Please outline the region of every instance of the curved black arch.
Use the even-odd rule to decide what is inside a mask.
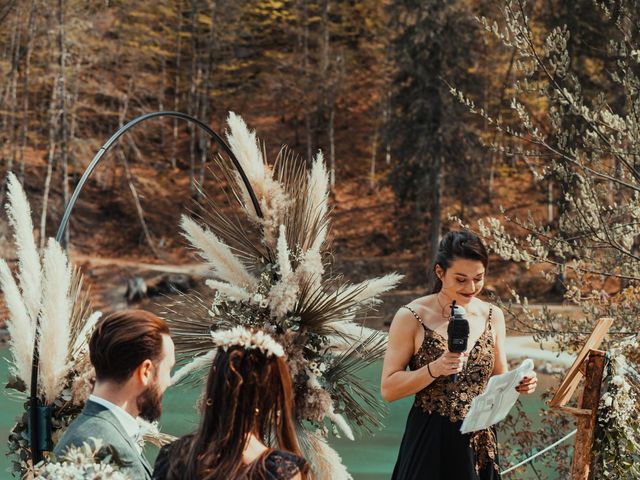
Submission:
[[[129,130],[138,124],[155,117],[171,117],[180,118],[195,124],[211,136],[215,141],[225,152],[229,156],[240,175],[244,184],[248,191],[254,208],[259,218],[263,217],[259,203],[248,179],[237,158],[223,139],[205,123],[198,119],[189,115],[180,112],[170,111],[162,111],[145,114],[134,119],[119,129],[101,148],[94,157],[88,166],[75,189],[66,208],[55,238],[59,242],[61,242],[69,220],[71,213],[79,195],[84,185],[95,168],[103,156],[115,142]]]
[[[107,140],[94,157],[83,174],[74,191],[66,207],[55,238],[61,244],[71,214],[78,197],[90,175],[94,171],[101,159],[113,144],[129,130],[135,126],[147,120],[158,117],[170,117],[179,118],[196,125],[209,134],[230,158],[238,172],[250,196],[254,208],[258,217],[263,218],[260,206],[254,191],[244,171],[237,158],[224,140],[204,122],[190,115],[174,111],[160,111],[141,115],[123,126]],[[31,458],[34,465],[42,460],[42,451],[50,447],[50,413],[47,406],[42,404],[37,394],[39,363],[39,339],[36,335],[33,352],[29,410],[29,431]]]

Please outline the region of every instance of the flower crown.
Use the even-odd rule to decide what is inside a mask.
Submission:
[[[225,351],[229,348],[235,346],[240,346],[246,349],[257,349],[268,356],[284,357],[284,348],[269,335],[261,331],[252,331],[242,326],[237,326],[228,330],[219,330],[210,333],[213,340],[214,345],[221,347]]]

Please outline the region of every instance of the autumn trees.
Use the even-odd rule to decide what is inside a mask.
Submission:
[[[65,0],[54,3],[38,0],[0,1],[0,186],[9,170],[38,173],[27,180],[33,188],[44,192],[39,207],[41,232],[52,234],[49,219],[60,214],[74,180],[98,148],[118,127],[140,114],[158,110],[177,110],[197,116],[218,130],[229,110],[239,111],[268,138],[277,138],[278,144],[265,146],[272,159],[280,143],[287,143],[306,161],[321,147],[330,166],[333,186],[345,179],[360,181],[369,195],[385,184],[393,186],[401,239],[423,251],[435,243],[450,214],[466,219],[476,215],[478,206],[490,207],[495,190],[515,175],[533,176],[537,163],[525,155],[520,161],[507,152],[514,140],[503,131],[491,130],[488,120],[473,116],[449,94],[452,87],[466,92],[483,110],[495,111],[509,105],[514,81],[520,81],[515,53],[484,34],[478,16],[495,14],[499,4],[494,1],[386,0],[382,1],[288,0],[186,0],[85,2]],[[142,210],[155,193],[153,187],[135,176],[136,164],[149,163],[161,179],[180,173],[188,177],[186,198],[197,195],[196,183],[208,180],[208,163],[215,150],[201,132],[175,119],[144,124],[127,135],[109,157],[110,166],[95,177],[99,189],[113,189],[133,207],[137,191]],[[544,7],[533,4],[534,29],[569,24],[568,46],[572,75],[581,80],[585,92],[615,91],[606,76],[617,56],[590,46],[610,35],[616,25],[595,15],[585,1],[567,9],[566,2],[550,2]],[[533,182],[534,201],[548,201],[547,221],[557,223],[566,185],[548,175],[545,182]],[[549,104],[544,99],[531,105],[534,122],[545,112]],[[554,113],[553,121],[576,122],[568,108]],[[502,121],[515,126],[517,115],[504,110]]]

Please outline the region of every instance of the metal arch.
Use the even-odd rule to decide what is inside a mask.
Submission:
[[[254,208],[258,216],[262,219],[263,215],[258,200],[245,173],[238,160],[224,140],[204,122],[189,115],[179,112],[167,111],[149,113],[136,118],[119,129],[101,148],[95,156],[85,171],[74,191],[65,211],[55,238],[59,242],[61,242],[69,220],[71,212],[80,193],[88,178],[96,167],[102,157],[113,144],[130,129],[136,125],[152,118],[165,116],[180,118],[197,125],[209,134],[231,159],[239,173],[245,186],[249,193]]]
[[[254,208],[258,217],[263,218],[260,206],[254,191],[244,171],[237,158],[224,140],[206,124],[200,120],[184,113],[173,111],[162,111],[141,115],[120,128],[98,151],[83,174],[72,195],[67,205],[55,237],[57,241],[61,243],[73,208],[81,191],[89,177],[96,167],[101,159],[113,144],[129,130],[138,124],[150,119],[158,117],[170,117],[179,118],[195,124],[211,136],[230,158],[237,170],[250,196]],[[41,440],[49,440],[40,438],[41,431],[39,423],[42,416],[46,417],[47,413],[41,413],[41,407],[47,407],[42,405],[37,393],[39,362],[39,339],[36,335],[33,351],[29,414],[29,419],[31,458],[34,465],[42,460]]]

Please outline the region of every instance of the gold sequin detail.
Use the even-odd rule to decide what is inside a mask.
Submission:
[[[466,365],[458,375],[457,383],[452,382],[449,377],[440,377],[415,395],[415,405],[429,413],[436,412],[448,418],[453,422],[464,419],[469,410],[472,399],[484,391],[493,371],[494,365],[494,342],[490,322],[471,350]],[[475,452],[476,460],[476,471],[478,472],[487,465],[492,464],[494,469],[499,469],[496,463],[497,453],[497,442],[493,429],[486,429],[470,434],[470,445]],[[419,349],[412,358],[409,366],[413,371],[420,368],[440,357],[448,348],[446,339],[433,330],[425,327],[425,338]]]

